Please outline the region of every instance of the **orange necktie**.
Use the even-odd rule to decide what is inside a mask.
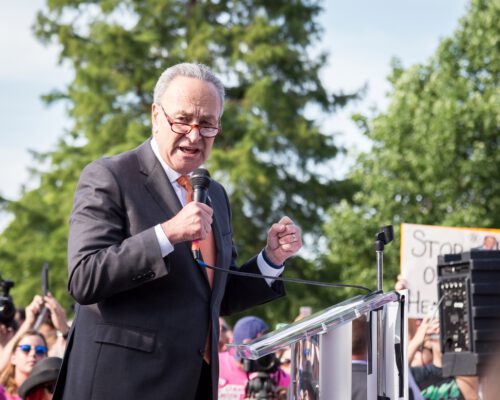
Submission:
[[[207,265],[214,266],[215,264],[215,244],[212,230],[207,237],[199,242],[202,255],[204,261]],[[193,198],[193,191],[191,183],[188,177],[183,175],[178,178],[177,181],[187,192],[186,202],[191,202]],[[210,322],[206,339],[204,353],[203,357],[206,363],[210,365],[210,360],[211,348],[210,344],[211,340],[211,333]],[[205,268],[207,274],[208,282],[211,289],[213,284],[214,271],[209,268]]]
[[[200,240],[200,249],[203,257],[203,261],[210,266],[214,266],[216,261],[216,257],[214,237],[212,231],[211,231],[204,240]],[[181,186],[186,190],[187,194],[186,202],[191,202],[193,198],[193,191],[191,183],[188,177],[182,174],[177,180],[180,186]],[[212,287],[213,283],[214,272],[211,268],[206,268],[208,280],[210,287]]]

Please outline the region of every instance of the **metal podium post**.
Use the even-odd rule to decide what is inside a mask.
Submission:
[[[336,329],[320,335],[320,347],[321,351],[320,364],[320,395],[327,394],[329,399],[351,399],[352,385],[348,383],[352,382],[352,369],[344,366],[350,366],[352,358],[352,322],[350,322]],[[331,372],[336,370],[336,374]]]
[[[390,400],[387,396],[385,375],[381,373],[385,368],[385,361],[384,357],[385,353],[385,344],[384,315],[383,317],[384,308],[378,310],[376,317],[377,321],[377,369],[377,400]],[[383,292],[383,256],[384,246],[393,240],[393,225],[383,226],[380,232],[376,236],[375,247],[377,259],[377,289],[379,292]]]

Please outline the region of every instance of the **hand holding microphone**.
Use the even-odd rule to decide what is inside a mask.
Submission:
[[[213,216],[213,212],[212,208],[205,204],[207,196],[208,186],[211,180],[208,171],[202,169],[198,169],[193,172],[191,180],[193,188],[193,201],[189,202],[171,219],[161,224],[163,230],[171,243],[174,245],[181,242],[204,240],[210,232]]]
[[[199,168],[194,171],[192,175],[190,180],[193,190],[193,201],[205,204],[207,199],[208,190],[211,180],[209,172],[205,169]],[[193,256],[195,260],[203,260],[200,248],[199,240],[195,239],[197,240],[193,240],[191,248]]]

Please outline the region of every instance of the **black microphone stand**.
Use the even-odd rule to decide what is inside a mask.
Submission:
[[[385,361],[384,357],[385,351],[385,336],[383,312],[383,307],[377,311],[377,392],[377,400],[390,400],[390,398],[386,396],[386,382],[385,377],[382,373],[385,369]],[[394,237],[393,228],[392,224],[387,226],[383,226],[376,236],[375,244],[375,248],[377,259],[377,291],[383,293],[383,254],[385,245],[391,242]]]

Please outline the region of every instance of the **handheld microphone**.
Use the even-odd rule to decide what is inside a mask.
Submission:
[[[190,179],[191,184],[193,188],[193,201],[202,203],[206,203],[208,190],[211,180],[210,174],[207,170],[202,168],[197,168],[193,173]],[[202,257],[200,247],[199,240],[194,240],[192,243],[191,249],[193,256],[196,260],[203,260]]]

